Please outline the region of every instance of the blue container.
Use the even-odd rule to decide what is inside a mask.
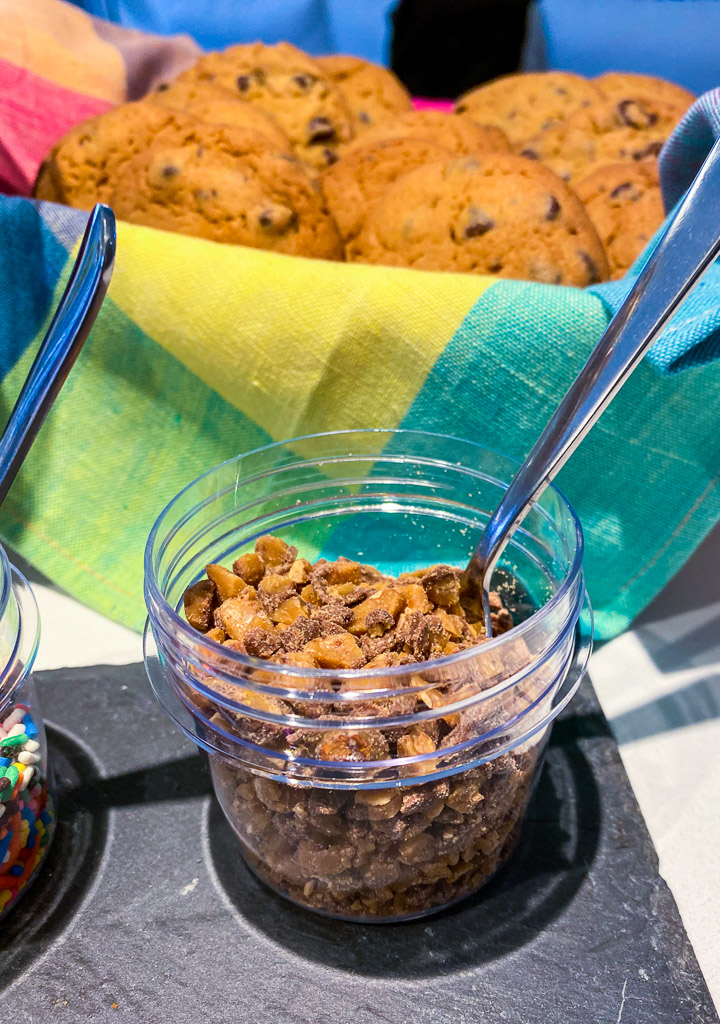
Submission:
[[[539,0],[537,17],[532,19],[534,31],[539,30],[543,39],[546,67],[570,70],[592,77],[608,70],[624,70],[659,76],[678,83],[698,94],[720,85],[720,3],[715,0],[592,0]]]

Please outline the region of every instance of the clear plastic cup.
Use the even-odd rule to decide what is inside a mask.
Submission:
[[[36,655],[39,636],[39,622],[36,602],[29,585],[20,572],[10,564],[4,551],[0,547],[0,918],[9,912],[35,877],[47,853],[54,829],[55,817],[52,789],[49,779],[45,728],[38,706],[35,684],[30,673]]]
[[[229,564],[265,533],[280,536],[307,558],[347,556],[392,575],[437,563],[464,565],[478,536],[517,467],[511,459],[469,442],[420,432],[363,431],[326,434],[272,445],[225,462],[189,485],[162,511],[148,539],[145,564],[146,666],[156,696],[183,731],[208,753],[215,791],[249,866],[272,888],[302,906],[343,919],[382,922],[423,916],[475,892],[506,862],[517,843],[527,805],[540,770],[552,721],[573,695],[584,673],[591,646],[591,616],[582,578],[582,533],[573,511],[556,489],[547,490],[506,549],[495,583],[519,624],[489,642],[434,661],[372,670],[306,669],[268,663],[225,648],[192,629],[182,616],[183,590],[203,576],[206,563]]]

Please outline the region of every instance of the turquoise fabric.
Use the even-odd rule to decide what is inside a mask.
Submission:
[[[720,516],[720,436],[715,409],[720,408],[720,366],[715,362],[671,375],[660,375],[646,358],[556,480],[576,511],[585,530],[585,564],[587,584],[596,615],[597,637],[606,639],[622,631],[682,565]],[[502,282],[484,294],[449,343],[406,416],[403,426],[444,432],[471,439],[522,460],[527,453],[608,323],[609,313],[599,297],[572,289],[532,285]]]

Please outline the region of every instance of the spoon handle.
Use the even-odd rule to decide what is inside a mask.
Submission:
[[[479,593],[481,585],[487,596],[493,569],[505,545],[530,508],[584,438],[682,303],[720,252],[720,140],[715,144],[661,239],[632,288],[505,493],[498,507],[489,521],[465,572],[465,584]]]
[[[116,243],[115,218],[108,206],[97,204],[91,214],[67,286],[0,439],[0,505],[3,501],[46,416],[62,386],[93,324],[108,288],[114,263]]]

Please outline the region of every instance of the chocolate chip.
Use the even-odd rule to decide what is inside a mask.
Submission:
[[[455,108],[455,113],[460,114],[467,112],[467,108],[468,109],[466,104],[462,103],[463,104],[458,104]]]
[[[601,278],[597,266],[591,256],[585,250],[577,250],[578,256],[586,267],[588,275],[588,284],[595,284],[600,282]]]
[[[198,202],[204,202],[217,197],[217,191],[214,189],[208,190],[199,188],[194,190],[193,195]]]
[[[561,86],[557,86],[555,89],[556,94],[562,96],[567,95],[567,90],[566,88]]]
[[[640,160],[659,155],[664,144],[660,141],[655,141],[650,143],[641,150],[635,151],[633,153],[633,159]]]
[[[277,233],[281,233],[287,230],[295,224],[297,220],[297,213],[292,209],[283,205],[277,205],[265,208],[261,210],[258,216],[258,223],[264,230]]]
[[[170,87],[170,83],[162,83],[157,87],[156,91],[159,92],[163,92],[167,91]]]
[[[562,275],[555,266],[539,261],[531,261],[528,268],[530,279],[539,283],[554,284],[560,284],[562,281]]]
[[[307,136],[309,144],[314,144],[333,141],[337,138],[336,128],[330,119],[326,117],[314,117],[308,122],[307,132]]]
[[[487,268],[488,273],[496,274],[500,272],[503,267],[502,263],[498,262],[494,262],[489,264]]]
[[[545,218],[548,221],[555,221],[561,212],[561,206],[555,195],[550,195],[548,201],[546,209]]]
[[[483,211],[475,207],[471,207],[468,216],[468,221],[464,230],[464,237],[469,238],[480,237],[492,229],[495,225],[495,221]]]
[[[304,91],[306,91],[313,85],[316,80],[316,77],[309,74],[300,73],[292,76],[292,80],[298,87]]]
[[[339,161],[339,156],[336,151],[328,148],[323,150],[323,155],[325,159],[327,166],[331,166]]]
[[[631,182],[624,182],[612,189],[608,196],[611,198],[616,198],[627,199],[631,201],[635,201],[640,197],[641,193],[635,184]]]
[[[170,179],[179,173],[179,169],[177,166],[168,164],[162,168],[162,177]]]
[[[521,151],[519,155],[528,159],[535,160],[539,160],[539,155],[537,151],[531,148],[526,148]]]
[[[359,111],[357,115],[357,119],[364,124],[368,124],[372,123],[372,119],[368,113],[364,111]]]
[[[240,92],[245,92],[249,90],[251,85],[251,79],[249,75],[244,74],[236,76],[236,86]]]
[[[657,120],[657,114],[649,111],[638,100],[627,99],[619,102],[616,109],[621,120],[625,125],[637,129],[642,129],[652,126]]]

